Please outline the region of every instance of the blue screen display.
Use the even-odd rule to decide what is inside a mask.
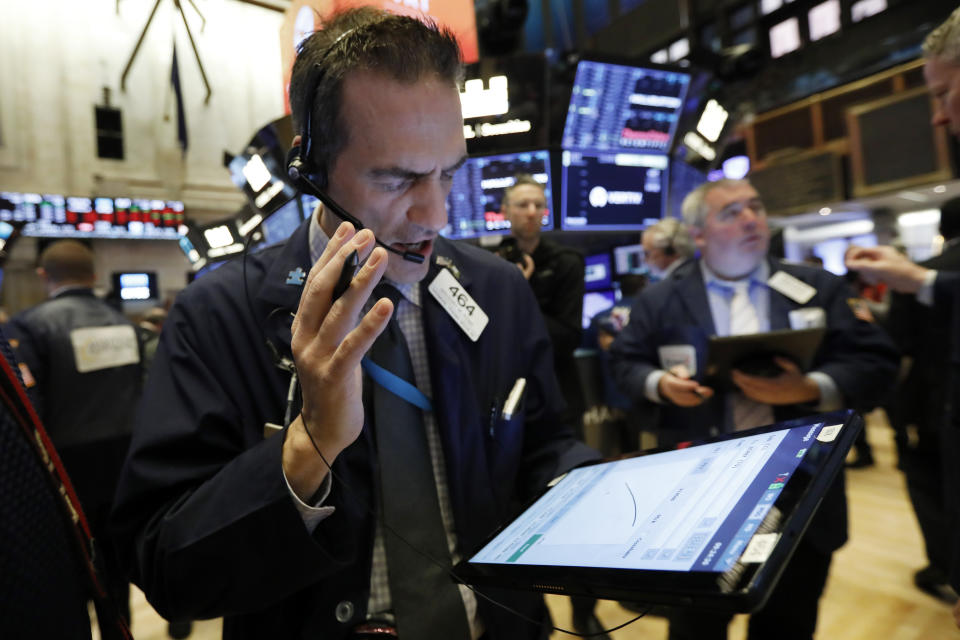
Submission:
[[[610,151],[655,151],[663,153],[669,151],[690,81],[690,75],[681,72],[632,66],[585,60],[581,60],[578,64],[562,140],[562,147]]]
[[[561,227],[565,230],[642,230],[647,219],[658,219],[662,216],[667,175],[667,156],[650,154],[598,153],[564,150],[562,160]]]
[[[470,157],[455,175],[452,188],[447,200],[448,224],[441,234],[449,238],[469,238],[485,235],[508,234],[510,226],[500,211],[503,194],[506,188],[513,185],[518,174],[528,174],[544,186],[548,207],[543,220],[543,229],[552,229],[554,225],[552,210],[552,193],[549,151],[537,150],[516,153]]]

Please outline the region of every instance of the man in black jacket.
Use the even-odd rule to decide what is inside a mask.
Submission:
[[[937,269],[915,264],[890,246],[873,248],[858,248],[847,255],[846,266],[861,273],[869,282],[885,282],[896,292],[913,295],[922,304],[948,310],[949,341],[939,347],[948,354],[950,365],[946,385],[946,396],[949,406],[942,427],[941,436],[944,508],[947,532],[954,532],[960,519],[960,465],[956,464],[960,450],[960,411],[957,399],[960,394],[960,334],[957,327],[960,314],[960,273],[946,269]],[[960,140],[960,9],[956,9],[945,22],[927,36],[923,46],[925,60],[924,73],[926,84],[935,101],[931,122],[932,126],[946,126],[951,134]],[[955,590],[960,589],[960,538],[951,534],[947,539],[950,545],[949,553],[944,555],[950,564],[949,583]],[[960,601],[952,611],[956,622],[960,627]]]
[[[176,300],[164,325],[117,498],[115,521],[126,539],[134,578],[162,616],[194,618],[224,616],[224,638],[358,638],[386,628],[405,639],[534,640],[548,636],[546,607],[538,594],[498,591],[483,593],[521,613],[526,621],[455,585],[444,570],[473,551],[522,501],[575,464],[593,456],[557,418],[560,403],[549,340],[531,291],[516,268],[486,251],[437,237],[447,222],[445,203],[454,174],[466,155],[457,83],[461,70],[457,42],[449,31],[364,6],[338,14],[303,42],[291,75],[291,105],[302,145],[291,164],[326,199],[286,242],[225,266],[190,285]],[[341,295],[334,294],[350,255],[363,262]],[[503,410],[514,388],[525,388],[516,410]],[[339,219],[351,214],[366,226],[361,230]],[[265,422],[287,427],[265,438]],[[417,551],[430,544],[430,556],[410,553],[409,539]],[[396,362],[377,360],[387,350]]]
[[[543,220],[549,207],[543,185],[527,174],[520,174],[512,185],[505,190],[501,204],[501,211],[511,224],[511,236],[498,247],[498,254],[515,261],[532,288],[544,318],[554,351],[557,375],[569,409],[569,415],[578,422],[584,408],[573,353],[580,344],[582,333],[582,310],[585,287],[584,276],[584,258],[574,249],[556,244],[542,237]]]
[[[900,470],[904,472],[909,496],[924,539],[928,565],[915,573],[914,580],[919,588],[936,597],[954,602],[957,598],[947,586],[950,548],[949,531],[944,510],[943,477],[941,458],[944,452],[941,441],[944,417],[950,404],[947,389],[950,372],[950,350],[945,347],[951,343],[951,314],[949,305],[939,304],[932,307],[921,304],[911,295],[893,293],[886,327],[906,358],[907,372],[898,388],[894,403],[890,408],[890,421],[895,431]],[[941,271],[960,271],[960,198],[954,198],[941,205],[940,232],[944,239],[944,246],[941,254],[918,264],[925,268]]]
[[[140,390],[140,354],[135,328],[123,315],[95,297],[92,288],[95,279],[93,253],[77,241],[65,240],[53,243],[41,253],[39,273],[47,288],[48,300],[13,317],[7,327],[19,358],[25,383],[72,480],[96,538],[101,541],[111,593],[128,618],[128,580],[117,562],[117,552],[107,531],[106,524],[120,472],[129,442],[134,413]]]

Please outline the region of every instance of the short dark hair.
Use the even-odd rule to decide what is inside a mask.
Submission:
[[[351,72],[363,69],[382,73],[399,82],[411,84],[432,73],[453,86],[458,86],[463,76],[463,66],[459,46],[453,33],[448,29],[407,16],[401,16],[370,7],[359,7],[334,14],[321,29],[302,41],[293,67],[289,92],[291,109],[296,131],[304,135],[306,115],[309,108],[311,128],[311,157],[303,159],[310,164],[320,180],[324,182],[338,155],[346,145],[348,133],[341,113],[343,80]]]
[[[511,193],[518,187],[524,185],[529,185],[534,186],[545,192],[545,186],[536,180],[532,175],[523,173],[525,174],[517,174],[514,178],[514,183],[504,189],[504,192],[502,197],[501,206],[508,201]]]
[[[40,267],[45,271],[48,278],[55,283],[85,282],[95,279],[93,252],[83,244],[74,240],[61,240],[51,244],[40,255]]]

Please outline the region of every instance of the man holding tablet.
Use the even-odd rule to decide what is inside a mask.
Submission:
[[[623,391],[637,402],[658,404],[661,445],[768,424],[772,422],[840,408],[871,409],[891,390],[897,369],[897,350],[878,327],[855,318],[847,301],[854,296],[842,280],[820,269],[777,262],[766,257],[770,235],[762,199],[749,181],[723,180],[703,185],[689,194],[682,205],[685,222],[689,225],[702,258],[684,264],[663,281],[645,290],[631,311],[631,321],[611,347],[614,376]],[[818,601],[826,581],[832,553],[846,541],[846,509],[842,475],[830,490],[766,606],[750,619],[750,638],[812,638],[816,623]],[[725,390],[704,384],[709,337],[761,333],[774,330],[824,327],[825,334],[810,371],[802,371],[791,359],[775,358],[779,372],[770,375],[748,374],[735,368]],[[671,618],[671,638],[725,638],[729,616],[679,613]]]

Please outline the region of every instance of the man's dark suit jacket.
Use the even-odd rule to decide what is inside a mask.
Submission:
[[[876,324],[859,320],[853,315],[848,300],[855,296],[843,280],[821,269],[771,261],[770,275],[782,270],[813,287],[817,294],[803,305],[770,288],[770,330],[790,329],[788,312],[801,308],[819,307],[825,311],[827,332],[813,362],[813,369],[830,375],[843,397],[845,407],[866,411],[878,405],[894,387],[899,355],[890,340]],[[696,379],[702,380],[706,362],[708,338],[716,333],[699,262],[692,260],[679,267],[666,279],[644,290],[631,310],[630,320],[611,347],[614,376],[620,388],[636,402],[650,404],[643,394],[646,376],[660,368],[658,346],[669,344],[687,344],[695,347],[697,356]],[[710,400],[696,408],[683,408],[668,404],[659,405],[659,429],[669,442],[701,438],[723,430],[725,406],[723,393],[719,393]],[[807,534],[808,540],[821,550],[828,552],[840,547],[846,540],[846,506],[842,473],[821,506]],[[782,420],[818,413],[812,405],[784,405],[774,407],[775,419]]]
[[[290,375],[277,367],[263,336],[289,355],[290,323],[302,291],[302,278],[310,269],[307,220],[284,245],[247,257],[246,278],[239,260],[197,280],[180,295],[167,319],[148,383],[117,500],[114,520],[128,541],[134,578],[161,615],[173,619],[225,616],[224,638],[343,638],[366,614],[377,501],[375,439],[369,426],[335,461],[332,492],[325,503],[337,509],[310,534],[296,509],[282,473],[281,454],[285,433],[264,439],[264,422],[282,423]],[[439,270],[434,257],[430,272],[420,285],[435,410],[446,462],[448,482],[460,554],[470,553],[526,499],[555,475],[597,455],[573,439],[571,430],[555,418],[562,403],[554,374],[550,342],[529,287],[515,266],[481,249],[438,239],[434,250],[458,268],[461,282],[491,319],[477,342],[471,342],[425,289]],[[478,598],[481,617],[491,640],[540,637],[542,630]],[[490,594],[529,617],[543,620],[546,614],[541,595],[499,592]],[[527,380],[523,410],[507,422],[492,415],[521,376]]]

